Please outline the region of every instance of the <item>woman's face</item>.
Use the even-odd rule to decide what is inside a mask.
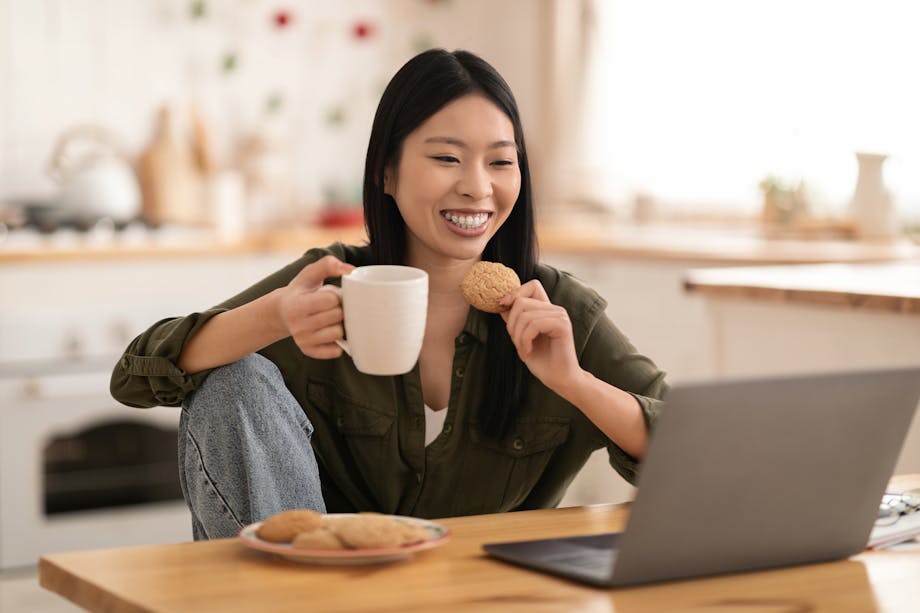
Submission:
[[[512,122],[499,107],[483,95],[471,94],[454,100],[429,118],[406,137],[397,169],[385,173],[385,192],[394,198],[407,227],[407,253],[415,265],[424,260],[478,260],[486,245],[509,216],[520,192],[521,177]]]

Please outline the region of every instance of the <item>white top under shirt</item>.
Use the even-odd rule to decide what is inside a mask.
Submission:
[[[426,420],[425,437],[425,446],[427,447],[441,432],[446,418],[447,408],[436,411],[425,405],[425,416]]]

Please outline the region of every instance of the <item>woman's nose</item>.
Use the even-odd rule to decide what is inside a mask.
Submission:
[[[486,170],[476,165],[466,167],[457,187],[460,194],[473,200],[478,201],[487,198],[492,195],[492,187],[491,178]]]

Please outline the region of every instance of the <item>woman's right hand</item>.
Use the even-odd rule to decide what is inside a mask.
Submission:
[[[325,279],[349,274],[356,267],[343,262],[329,254],[315,262],[304,267],[298,275],[283,289],[279,305],[279,316],[283,326],[303,353],[309,357],[319,359],[330,359],[339,357],[343,351],[335,341],[344,338],[343,313],[340,296],[334,287],[322,285]]]

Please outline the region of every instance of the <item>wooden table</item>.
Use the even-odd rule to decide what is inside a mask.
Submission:
[[[420,552],[412,559],[387,565],[354,567],[323,567],[302,565],[245,548],[234,539],[44,555],[39,570],[41,585],[90,610],[116,612],[157,611],[259,611],[330,611],[343,612],[468,611],[698,611],[913,611],[920,601],[920,552],[867,552],[845,561],[613,590],[592,588],[501,563],[485,556],[480,547],[485,542],[558,536],[618,530],[624,526],[628,508],[616,504],[446,519],[441,522],[452,530],[452,540],[441,548]]]

